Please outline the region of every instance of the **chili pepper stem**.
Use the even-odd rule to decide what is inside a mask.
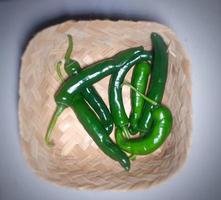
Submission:
[[[49,126],[47,130],[47,132],[45,136],[45,143],[48,144],[46,145],[50,147],[54,145],[53,141],[51,139],[52,132],[55,126],[58,119],[58,118],[61,114],[65,108],[64,106],[57,106],[57,107],[54,113],[52,118],[51,119]]]
[[[130,138],[130,134],[128,128],[124,126],[123,128],[122,126],[122,130],[124,135],[128,140]]]
[[[56,71],[59,78],[62,83],[64,80],[64,78],[61,72],[61,67],[62,63],[60,60],[56,65]]]
[[[129,156],[129,159],[133,161],[136,160],[136,155],[132,154]]]
[[[142,97],[148,102],[154,105],[158,105],[158,103],[145,96],[145,95],[141,93],[135,88],[127,81],[125,81],[124,80],[123,85],[129,86],[127,87],[131,87],[129,88],[131,89],[137,93]]]
[[[65,61],[68,61],[70,58],[73,48],[73,40],[71,35],[69,34],[67,35],[68,39],[68,46],[67,50],[65,54]]]

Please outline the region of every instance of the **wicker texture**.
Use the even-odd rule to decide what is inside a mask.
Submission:
[[[143,189],[159,183],[171,176],[182,166],[187,156],[190,144],[191,128],[191,86],[190,63],[182,46],[173,32],[168,28],[160,24],[148,22],[140,22],[118,21],[117,22],[96,20],[94,21],[70,21],[47,28],[40,32],[31,40],[24,53],[22,60],[20,76],[20,92],[19,111],[20,133],[21,144],[26,158],[28,162],[34,171],[43,178],[61,185],[81,189],[116,190],[128,190]],[[174,119],[174,124],[171,134],[161,148],[152,154],[146,156],[138,157],[136,161],[132,162],[131,171],[126,173],[118,163],[110,159],[102,153],[83,128],[76,118],[71,109],[66,109],[60,118],[53,133],[53,139],[56,145],[50,149],[44,143],[44,138],[48,125],[56,106],[54,100],[53,96],[60,84],[55,71],[55,63],[63,57],[67,47],[67,39],[66,34],[72,34],[74,41],[74,51],[72,56],[80,62],[81,66],[87,66],[97,61],[113,55],[121,50],[131,47],[143,45],[145,49],[151,49],[150,32],[157,32],[161,34],[169,46],[169,67],[168,78],[163,103],[171,109]],[[107,90],[110,77],[107,77],[95,84],[95,86],[108,105],[108,97]],[[128,114],[130,111],[130,93],[128,88],[124,87],[123,90],[124,104]],[[127,76],[127,80],[130,80],[132,70],[130,70]]]

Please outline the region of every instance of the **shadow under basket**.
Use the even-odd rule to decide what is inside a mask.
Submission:
[[[188,154],[188,150],[190,145],[192,116],[191,95],[191,73],[189,60],[182,46],[173,32],[168,27],[155,23],[147,22],[95,20],[93,21],[70,21],[47,28],[38,33],[29,43],[22,58],[20,77],[19,121],[20,125],[20,138],[23,151],[26,159],[35,173],[47,180],[57,184],[78,189],[107,190],[121,190],[126,191],[140,189],[145,189],[153,185],[158,184],[172,176],[184,163]],[[86,67],[95,62],[111,56],[122,50],[132,47],[143,46],[147,50],[151,49],[151,45],[150,36],[151,32],[158,32],[164,39],[168,45],[169,59],[169,64],[168,77],[164,94],[163,103],[170,108],[174,119],[173,127],[170,135],[162,146],[156,151],[149,155],[137,157],[137,160],[131,162],[131,169],[128,173],[120,166],[118,162],[112,160],[101,151],[92,140],[79,122],[71,109],[67,108],[60,117],[56,126],[53,132],[53,140],[56,145],[52,148],[47,147],[44,142],[44,137],[51,118],[56,106],[54,99],[54,95],[61,84],[57,76],[55,69],[55,65],[59,60],[63,59],[67,46],[67,34],[72,34],[74,41],[74,50],[71,57],[79,61],[82,67]],[[110,77],[108,76],[94,85],[108,106],[108,86]],[[124,104],[128,115],[130,111],[130,90],[125,86],[123,89]],[[130,70],[127,75],[126,79],[130,81],[132,70]],[[110,135],[114,140],[114,132]]]

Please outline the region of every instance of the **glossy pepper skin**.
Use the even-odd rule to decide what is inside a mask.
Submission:
[[[90,136],[102,151],[111,158],[116,161],[118,161],[123,168],[128,171],[130,168],[130,161],[128,157],[111,139],[106,132],[102,124],[96,115],[93,111],[84,100],[81,94],[77,94],[73,97],[72,102],[73,103],[69,106],[72,108],[81,124]]]
[[[86,102],[84,99],[84,94],[88,95],[88,90],[92,95],[90,101],[90,103],[92,99],[97,99],[97,96],[92,96],[97,93],[94,93],[95,89],[91,86],[91,87],[85,89],[73,96],[72,101],[72,105],[70,105],[70,106],[76,115],[79,121],[90,136],[102,151],[107,155],[114,160],[119,162],[122,167],[126,170],[130,170],[130,162],[127,156],[111,139],[108,135],[106,130],[103,128],[105,127],[103,123],[98,118],[94,112]],[[68,49],[65,56],[65,68],[64,66],[66,73],[70,76],[76,76],[81,70],[79,63],[77,61],[70,59],[70,52],[70,48],[68,48]],[[69,35],[69,47],[71,47],[71,41],[72,39]],[[99,105],[97,105],[98,109]]]
[[[110,113],[110,112],[105,103],[101,97],[93,86],[92,86],[82,89],[81,93],[87,102],[98,116],[101,122],[106,130],[106,132],[110,135],[113,129],[113,121],[112,116]],[[67,51],[65,55],[65,63],[64,67],[65,71],[69,76],[76,75],[81,71],[81,69],[80,65],[76,60],[70,59],[73,47],[73,40],[71,35],[68,35],[68,47]]]
[[[111,114],[106,105],[101,97],[95,89],[96,88],[85,88],[85,91],[82,92],[83,95],[86,100],[96,113],[100,119],[101,121],[101,122],[106,130],[106,131],[109,135],[112,133],[113,129],[113,119]]]
[[[150,130],[142,137],[137,138],[125,139],[120,129],[117,130],[115,135],[116,141],[120,148],[125,151],[132,154],[133,155],[145,155],[153,152],[156,150],[164,143],[168,136],[171,130],[173,122],[172,114],[168,108],[164,106],[160,106],[151,111],[151,117],[151,121],[150,119],[151,126]]]
[[[119,162],[122,167],[127,171],[129,171],[130,167],[130,161],[128,157],[111,139],[108,134],[103,125],[94,112],[86,102],[84,99],[83,94],[79,93],[78,93],[73,96],[72,100],[72,104],[70,106],[74,112],[77,117],[79,121],[90,136],[102,151],[112,159]],[[65,71],[68,73],[72,72],[72,74],[77,74],[79,69],[78,65],[76,64],[74,65],[66,65]]]
[[[98,116],[101,122],[106,130],[106,132],[110,135],[113,130],[113,121],[112,116],[109,111],[106,105],[103,100],[100,96],[96,90],[93,86],[85,88],[81,91],[81,93],[82,95],[87,102]],[[68,75],[71,76],[74,74],[78,74],[81,70],[79,63],[73,60],[71,60],[70,59],[69,64],[65,65],[65,70]]]
[[[112,74],[109,84],[109,101],[111,113],[113,117],[114,122],[117,127],[120,128],[128,126],[129,122],[123,103],[122,94],[122,85],[125,77],[127,73],[130,69],[132,67],[136,64],[143,61],[147,61],[152,59],[152,55],[149,51],[144,51],[134,56],[122,67],[119,70]]]
[[[139,63],[134,67],[134,68],[131,81],[131,85],[139,91],[140,93],[145,94],[148,82],[148,79],[150,75],[151,70],[151,66],[148,62],[144,61]],[[131,135],[135,135],[137,132],[138,126],[138,122],[142,114],[142,113],[144,102],[145,101],[143,97],[141,97],[138,93],[131,90],[131,105],[130,122],[130,128],[129,126],[130,133]]]
[[[91,85],[114,72],[114,71],[118,70],[128,62],[130,61],[132,57],[138,55],[136,56],[140,57],[140,55],[143,51],[143,47],[134,47],[136,48],[131,48],[120,52],[114,56],[105,60],[102,61],[94,64],[90,67],[83,69],[79,74],[74,77],[71,77],[68,79],[63,83],[58,91],[55,96],[55,100],[57,105],[61,105],[65,107],[67,107],[72,104],[72,99],[74,95],[82,90],[83,88],[91,86]]]
[[[160,104],[162,100],[165,88],[166,81],[167,77],[168,65],[168,59],[167,46],[164,41],[162,37],[158,34],[156,33],[152,33],[151,36],[152,45],[153,49],[153,67],[152,67],[150,83],[149,89],[146,96],[156,102]],[[145,101],[144,105],[143,112],[138,124],[138,128],[140,132],[146,132],[149,128],[149,122],[151,114],[152,108],[153,110],[155,106]]]
[[[90,67],[82,70],[81,73],[74,76],[69,77],[61,86],[54,96],[56,104],[56,109],[52,117],[45,136],[45,143],[49,146],[53,146],[53,142],[51,139],[52,131],[57,122],[58,118],[64,110],[68,107],[72,105],[72,99],[76,94],[81,92],[84,88],[89,87],[96,82],[107,76],[120,68],[130,60],[132,56],[139,54],[144,51],[142,47],[134,47],[136,48],[131,48],[120,52],[114,56],[94,64]],[[70,56],[72,49],[70,48],[67,52],[65,56],[66,61]]]
[[[130,161],[126,154],[112,141],[105,129],[103,125],[100,121],[97,116],[88,104],[87,104],[82,95],[82,93],[76,93],[72,99],[72,103],[68,106],[72,108],[81,124],[101,150],[108,156],[114,160],[119,162],[124,169],[128,171],[130,168]],[[65,108],[62,104],[57,106],[56,110],[52,118],[47,132],[45,136],[45,143],[50,146],[54,144],[50,139],[51,134],[54,127],[58,118],[61,114]],[[70,59],[71,49],[72,48],[68,48],[65,57],[65,70],[68,74],[72,74],[73,77],[78,74],[78,69],[80,68],[79,64],[75,61]]]

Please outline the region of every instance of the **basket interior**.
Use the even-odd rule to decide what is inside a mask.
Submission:
[[[19,114],[21,143],[26,159],[34,171],[43,178],[61,185],[80,189],[117,190],[129,190],[147,188],[152,185],[159,183],[165,180],[177,171],[183,164],[187,156],[188,150],[190,144],[191,126],[191,86],[190,63],[182,46],[173,32],[167,27],[156,23],[144,22],[116,21],[118,22],[94,20],[96,21],[70,21],[47,28],[37,34],[29,43],[23,55],[20,76],[20,89]],[[74,41],[74,50],[72,56],[79,61],[83,68],[99,60],[109,57],[122,50],[128,48],[142,45],[146,49],[151,49],[150,32],[157,32],[162,35],[164,39],[169,46],[169,69],[165,92],[163,100],[163,104],[167,105],[172,111],[174,122],[171,134],[161,148],[149,155],[139,157],[132,163],[130,172],[125,172],[118,163],[112,160],[102,153],[78,121],[75,115],[71,109],[66,109],[59,119],[53,133],[53,139],[56,145],[50,149],[44,143],[44,136],[53,113],[55,109],[54,94],[60,85],[60,83],[55,71],[55,67],[56,62],[63,58],[67,47],[67,34],[72,34]],[[110,77],[106,77],[94,85],[108,106],[108,96],[107,92]],[[130,90],[124,86],[123,90],[124,104],[128,115],[130,111]],[[127,75],[126,79],[130,81],[132,70]],[[114,140],[114,133],[112,137]]]

